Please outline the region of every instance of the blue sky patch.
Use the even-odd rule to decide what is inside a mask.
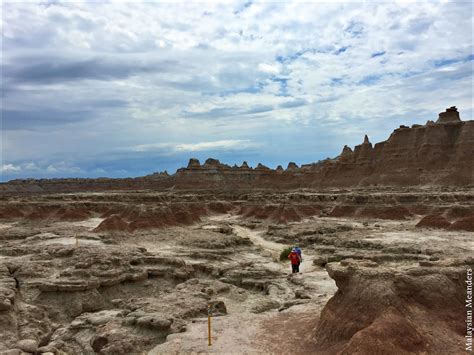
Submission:
[[[383,51],[378,52],[372,53],[371,57],[373,58],[376,57],[382,56],[387,52]]]

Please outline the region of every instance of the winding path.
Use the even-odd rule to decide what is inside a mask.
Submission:
[[[212,323],[214,341],[212,347],[207,347],[207,318],[199,318],[189,323],[186,332],[169,335],[166,342],[157,346],[149,352],[149,355],[177,353],[211,353],[216,354],[227,353],[249,354],[292,353],[298,347],[297,353],[307,353],[308,346],[313,346],[307,339],[303,339],[299,333],[311,331],[317,321],[322,308],[336,288],[334,283],[328,276],[325,270],[314,267],[311,262],[314,256],[306,255],[301,268],[302,273],[291,276],[299,279],[298,289],[305,285],[312,290],[314,301],[293,307],[283,312],[272,311],[256,314],[249,311],[232,311],[231,308],[226,316],[213,318]],[[290,276],[290,270],[289,263],[279,263],[279,254],[287,245],[266,240],[262,237],[263,231],[254,230],[235,224],[231,224],[234,233],[238,236],[250,239],[253,244],[259,248],[263,264],[270,269],[280,271],[286,284],[286,276]],[[220,215],[219,221],[226,221]],[[292,341],[288,341],[288,336],[293,337]],[[229,219],[231,223],[236,221]]]

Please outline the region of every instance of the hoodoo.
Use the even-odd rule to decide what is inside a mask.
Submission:
[[[200,163],[198,159],[191,158],[188,163],[187,169],[188,167],[188,169],[193,168],[198,168],[200,167]]]
[[[296,171],[298,168],[297,164],[293,162],[290,162],[290,164],[289,162],[286,170],[289,171]]]
[[[347,162],[351,160],[353,155],[353,152],[351,148],[346,145],[345,145],[341,153],[338,158],[339,161],[342,161]]]
[[[48,192],[143,188],[147,189],[182,188],[245,188],[310,188],[364,186],[461,186],[474,184],[474,165],[471,160],[474,155],[474,121],[462,121],[456,107],[452,106],[439,114],[436,123],[430,120],[424,125],[402,125],[393,131],[387,140],[373,145],[366,134],[362,144],[355,146],[354,150],[347,146],[343,148],[342,153],[335,159],[327,159],[316,163],[304,164],[300,167],[291,161],[286,170],[278,169],[271,169],[260,163],[253,169],[244,161],[240,167],[232,167],[212,158],[207,159],[203,165],[195,158],[190,159],[186,168],[181,168],[173,175],[160,174],[158,180],[156,174],[134,179],[66,179],[44,180],[16,180],[0,184],[0,193],[5,194],[22,192]]]
[[[452,105],[452,107],[446,109],[446,111],[444,112],[439,113],[439,117],[436,123],[444,123],[455,122],[459,122],[461,121],[459,113],[456,107]]]

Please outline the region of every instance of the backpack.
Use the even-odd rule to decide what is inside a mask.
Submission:
[[[299,247],[295,247],[295,250],[296,252],[299,256],[302,261],[302,253],[300,248]]]

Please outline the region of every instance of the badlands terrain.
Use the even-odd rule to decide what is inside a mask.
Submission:
[[[0,353],[93,354],[262,353],[323,354],[459,354],[466,348],[466,268],[473,268],[474,208],[474,177],[473,173],[474,121],[461,121],[454,107],[422,126],[400,127],[385,141],[372,146],[368,138],[353,150],[346,146],[339,157],[300,167],[290,162],[287,169],[247,166],[231,167],[211,158],[202,165],[195,159],[175,174],[159,173],[136,179],[92,179],[16,180],[0,185]],[[291,274],[289,262],[279,260],[285,247],[299,245],[304,253],[300,274]],[[212,313],[212,346],[207,345],[207,313]]]

